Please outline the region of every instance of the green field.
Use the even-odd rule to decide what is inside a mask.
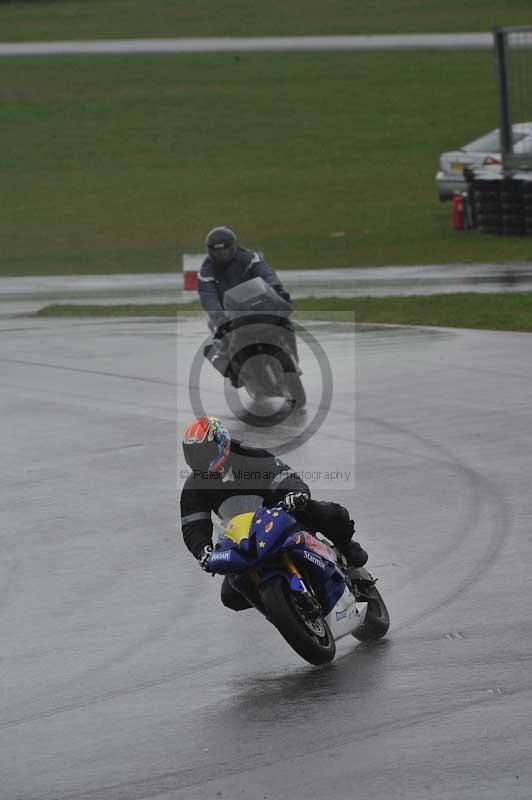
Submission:
[[[327,320],[362,323],[416,325],[532,332],[532,292],[490,294],[462,293],[425,296],[344,298],[304,298],[294,301],[294,318],[299,319]],[[60,317],[151,316],[184,318],[188,316],[203,316],[199,303],[184,304],[116,305],[112,306],[56,304],[44,307],[36,314],[40,317]]]
[[[529,260],[531,241],[457,232],[450,226],[450,205],[438,203],[434,185],[438,153],[458,146],[497,125],[496,94],[492,53],[485,51],[266,53],[207,55],[150,55],[2,58],[0,78],[0,177],[3,199],[0,221],[0,275],[29,274],[174,271],[184,252],[201,252],[205,232],[218,223],[232,225],[245,245],[261,250],[275,268]],[[0,2],[0,38],[6,41],[143,36],[263,35],[488,30],[496,23],[530,22],[529,1],[508,0],[503,7],[491,0],[437,3],[418,0],[340,1],[327,4],[292,0],[266,5],[258,21],[248,0],[227,0],[222,9],[211,0],[188,3],[165,0],[57,0],[53,2]]]
[[[456,232],[450,227],[450,205],[438,203],[434,186],[437,155],[496,125],[495,87],[491,52],[410,52],[218,55],[202,56],[120,56],[7,59],[2,61],[0,122],[3,158],[0,167],[4,201],[0,224],[0,274],[36,274],[174,270],[182,252],[201,252],[205,232],[216,223],[233,225],[243,242],[264,252],[275,268],[525,260],[530,256],[530,241]]]
[[[51,1],[41,0],[37,2],[0,2],[0,36],[3,41],[17,41],[94,38],[300,35],[482,31],[491,29],[494,25],[529,24],[531,20],[529,0],[452,0],[443,3],[438,0],[335,0],[275,0],[261,7],[258,15],[256,5],[246,0],[226,0],[222,5],[211,0],[178,1],[172,0],[75,0]]]

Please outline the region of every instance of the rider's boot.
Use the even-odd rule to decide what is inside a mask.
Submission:
[[[231,361],[227,368],[224,376],[230,380],[231,384],[234,388],[239,388],[243,385],[239,380],[238,374],[235,371],[233,367]]]
[[[351,540],[347,545],[345,553],[348,567],[358,568],[364,566],[368,560],[368,555],[358,542]]]
[[[360,576],[358,569],[366,564],[368,557],[367,553],[358,542],[351,540],[344,552],[347,563],[346,571],[349,585],[356,598],[361,602],[368,602],[372,595],[372,591],[375,581],[369,573]]]

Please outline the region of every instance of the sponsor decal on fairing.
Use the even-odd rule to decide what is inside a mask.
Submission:
[[[215,553],[211,556],[210,562],[219,561],[229,561],[231,557],[231,551],[228,550],[223,552]]]
[[[323,569],[324,565],[322,560],[319,557],[312,554],[305,550],[303,554],[306,559],[315,565]]]

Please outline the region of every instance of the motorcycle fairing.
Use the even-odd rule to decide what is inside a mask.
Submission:
[[[337,640],[351,633],[360,622],[360,618],[355,599],[349,588],[346,585],[344,591],[335,604],[330,610],[325,619],[336,641]]]
[[[307,531],[300,531],[295,535],[294,544],[298,546],[303,543],[303,545],[317,553],[326,559],[335,563],[338,561],[337,553],[331,546],[324,541],[319,539],[314,535]]]
[[[242,550],[247,553],[256,552],[257,556],[263,555],[277,546],[280,540],[285,538],[288,531],[298,525],[295,519],[279,507],[268,508],[262,507],[253,512],[249,512],[235,516],[229,521],[224,530],[224,537],[230,540]]]
[[[307,590],[302,580],[296,575],[291,575],[284,570],[278,569],[273,569],[261,573],[255,587],[262,586],[274,577],[279,576],[286,580],[291,591],[304,594]],[[248,589],[250,582],[249,574],[240,574],[230,578],[230,582],[232,587],[246,596],[248,596]]]
[[[269,508],[261,507],[255,511],[233,517],[225,527],[224,534],[215,548],[210,562],[216,572],[223,574],[232,574],[231,584],[245,595],[250,579],[249,572],[255,567],[266,565],[269,554],[288,553],[301,569],[305,568],[312,577],[317,596],[325,614],[329,614],[346,591],[346,582],[335,552],[331,547],[308,532],[297,528],[299,524],[294,518],[279,507]],[[294,592],[302,592],[307,590],[300,577],[273,565],[271,569],[261,570],[257,577],[257,585],[261,585],[277,575],[282,575]]]
[[[298,525],[295,519],[278,507],[270,508],[261,507],[254,512],[250,512],[233,517],[225,527],[223,535],[215,547],[210,561],[213,571],[223,574],[243,572],[251,568],[279,545],[285,538],[288,530]]]
[[[300,531],[289,536],[286,540],[283,550],[290,552],[297,566],[304,567],[314,579],[313,586],[326,615],[330,612],[344,593],[346,587],[346,583],[344,575],[337,563],[336,553],[327,545],[306,531]]]
[[[210,559],[210,566],[212,571],[221,574],[241,573],[249,570],[252,564],[234,545],[229,544],[225,546],[222,539],[215,547]]]
[[[285,541],[288,533],[300,525],[297,521],[280,507],[277,506],[272,508],[268,508],[264,507],[256,511],[252,523],[250,530],[250,538],[254,539],[257,555],[265,554],[278,547],[278,545]]]

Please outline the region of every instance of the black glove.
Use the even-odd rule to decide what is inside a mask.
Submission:
[[[231,331],[232,321],[228,320],[229,321],[222,322],[216,329],[214,335],[214,339],[220,339],[222,338]]]
[[[291,303],[291,298],[289,293],[282,287],[278,285],[274,285],[274,287],[273,287],[279,296],[286,301],[286,302]]]
[[[291,492],[287,494],[281,504],[284,510],[289,513],[304,510],[309,500],[309,496],[305,493],[300,491],[295,492]]]
[[[212,545],[208,543],[203,549],[198,557],[198,561],[202,570],[209,572],[209,564],[213,549]]]

